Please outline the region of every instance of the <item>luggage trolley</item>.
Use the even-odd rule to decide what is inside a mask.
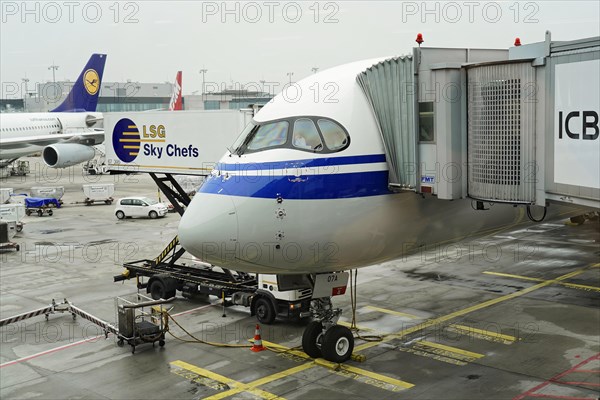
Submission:
[[[145,343],[153,343],[158,342],[161,347],[165,345],[165,334],[168,329],[167,314],[167,310],[161,305],[173,301],[174,298],[166,300],[162,299],[155,301],[148,297],[141,294],[133,294],[133,295],[118,297],[115,300],[118,325],[117,345],[122,346],[127,342],[132,348],[132,353],[135,353],[135,349],[137,345]]]
[[[45,213],[52,217],[53,213],[52,207],[60,208],[60,203],[57,199],[53,198],[48,198],[27,197],[25,200],[26,211],[25,212],[27,216],[29,216],[35,213],[41,217]]]

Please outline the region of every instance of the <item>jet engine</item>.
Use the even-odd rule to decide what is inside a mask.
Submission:
[[[91,146],[74,143],[59,143],[46,146],[43,150],[42,156],[44,161],[49,167],[56,168],[65,168],[90,160],[95,156],[95,149]]]

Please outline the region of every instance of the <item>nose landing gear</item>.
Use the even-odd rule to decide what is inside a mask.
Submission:
[[[312,299],[311,306],[311,311],[313,320],[307,327],[304,332],[302,339],[302,346],[306,354],[314,358],[322,357],[327,360],[338,363],[344,362],[351,358],[354,347],[354,338],[352,332],[346,327],[337,324],[342,311],[340,308],[333,308],[331,297]]]

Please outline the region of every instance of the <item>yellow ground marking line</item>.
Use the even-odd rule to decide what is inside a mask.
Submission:
[[[365,331],[373,331],[373,329],[356,324],[355,326],[360,330]],[[338,321],[338,324],[341,325],[351,328],[351,324],[350,322],[342,321]]]
[[[491,331],[484,330],[466,326],[453,324],[449,326],[455,332],[471,336],[472,335],[478,335],[485,338],[486,337],[494,341],[498,341],[502,342],[506,344],[511,344],[518,340],[513,336]]]
[[[420,319],[420,317],[410,314],[392,310],[390,310],[378,307],[372,306],[366,306],[365,308],[380,312],[408,318],[413,319]]]
[[[266,384],[289,376],[296,373],[315,367],[315,364],[307,363],[290,369],[261,378],[247,384],[240,384],[240,386],[230,390],[219,393],[209,397],[206,397],[205,400],[216,400],[226,398],[241,392],[249,392],[255,394],[256,388],[258,386]],[[269,398],[275,398],[284,399],[283,397],[273,395]]]
[[[463,356],[469,359],[479,359],[485,356],[482,354],[476,353],[461,349],[429,341],[422,340],[416,343],[418,343],[425,346],[445,351]]]
[[[234,388],[229,390],[207,398],[214,399],[226,397],[230,396],[233,393],[222,396],[223,394],[234,391],[235,393],[244,392],[248,392],[265,399],[272,399],[281,398],[281,397],[265,391],[251,387],[250,384],[244,384],[208,370],[187,363],[179,360],[170,363],[170,364],[194,373],[199,375],[230,386]],[[214,397],[219,396],[221,397]]]
[[[385,336],[380,342],[369,342],[355,347],[354,351],[357,352],[365,350],[369,348],[377,346],[382,343],[390,341],[394,339],[400,339],[410,334],[424,330],[431,327],[468,314],[497,304],[506,301],[522,296],[555,283],[571,278],[589,270],[590,268],[594,268],[600,265],[599,263],[572,272],[551,280],[545,281],[522,290],[477,304],[442,316],[425,321],[419,324],[390,335]]]
[[[518,275],[509,274],[491,271],[484,271],[483,273],[485,274],[511,278],[524,280],[541,282],[545,282],[546,280],[540,278],[536,278]],[[578,289],[587,290],[591,290],[600,292],[600,287],[594,286],[584,285],[567,282],[552,282],[566,287]]]
[[[414,384],[369,371],[356,367],[345,364],[334,363],[321,358],[317,359],[313,359],[303,352],[298,350],[292,349],[282,345],[263,340],[263,345],[280,350],[311,361],[308,365],[315,364],[325,367],[335,372],[343,371],[353,373],[384,382],[393,385],[407,389],[413,387]]]

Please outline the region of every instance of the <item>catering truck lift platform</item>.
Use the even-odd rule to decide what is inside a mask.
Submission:
[[[144,259],[123,264],[125,270],[122,274],[114,276],[114,281],[117,282],[135,278],[137,282],[137,288],[146,290],[154,300],[172,298],[179,290],[185,298],[191,298],[197,295],[213,295],[223,299],[224,306],[238,305],[250,307],[251,315],[256,315],[258,321],[264,324],[272,324],[277,317],[289,319],[298,319],[310,316],[310,303],[313,292],[309,284],[304,288],[280,291],[277,275],[262,274],[256,275],[226,269],[203,263],[194,263],[190,265],[179,262],[185,251],[179,244],[177,235],[154,260]],[[159,177],[157,173],[149,173],[156,184],[173,205],[176,210],[181,216],[191,200],[170,172]],[[143,278],[149,278],[145,282]]]

